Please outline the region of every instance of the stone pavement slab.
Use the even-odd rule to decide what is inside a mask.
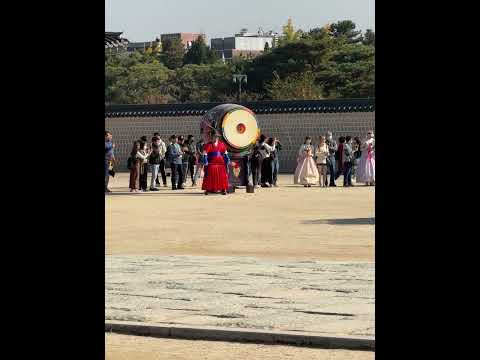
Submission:
[[[165,324],[176,324],[194,326],[209,326],[295,332],[306,332],[329,336],[374,338],[375,331],[374,262],[331,262],[312,260],[274,260],[245,257],[171,256],[106,256],[106,269],[105,320],[113,320]]]

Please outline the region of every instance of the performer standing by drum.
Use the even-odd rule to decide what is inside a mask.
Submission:
[[[215,193],[220,192],[224,195],[226,195],[229,184],[228,180],[227,167],[230,161],[227,154],[227,150],[226,146],[223,142],[219,141],[220,135],[213,131],[212,130],[211,138],[213,140],[204,145],[202,160],[204,167],[204,177],[202,186],[202,190],[205,190],[205,196],[209,193]]]

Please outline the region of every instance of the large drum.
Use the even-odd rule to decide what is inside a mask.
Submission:
[[[260,132],[254,113],[249,109],[243,106],[235,104],[224,104],[215,107],[206,113],[201,120],[200,130],[205,142],[211,141],[210,134],[211,130],[215,130],[221,135],[221,139],[227,146],[231,162],[229,169],[229,179],[231,184],[235,186],[248,184],[248,172],[247,165],[248,159],[259,136]]]

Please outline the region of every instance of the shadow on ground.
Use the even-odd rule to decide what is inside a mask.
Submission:
[[[326,219],[310,220],[304,221],[301,223],[306,224],[315,224],[338,225],[375,225],[375,217],[371,217],[373,218],[361,218],[339,219]]]
[[[201,195],[205,197],[204,192],[180,192],[182,191],[175,192],[163,193],[161,191],[157,192],[148,192],[142,193],[120,192],[113,192],[105,196],[136,196],[140,197],[151,196],[195,196]]]

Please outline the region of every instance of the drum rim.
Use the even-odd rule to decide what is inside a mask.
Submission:
[[[225,142],[233,148],[237,150],[236,152],[240,152],[241,153],[246,151],[250,147],[255,144],[259,136],[259,132],[260,130],[258,126],[258,122],[253,111],[248,108],[242,106],[238,106],[231,109],[225,113],[221,120],[222,137],[224,138]],[[251,114],[257,125],[257,133],[252,142],[251,142],[244,146],[240,147],[233,144],[229,141],[225,135],[224,126],[225,118],[231,113],[238,110],[243,110],[248,112]]]

